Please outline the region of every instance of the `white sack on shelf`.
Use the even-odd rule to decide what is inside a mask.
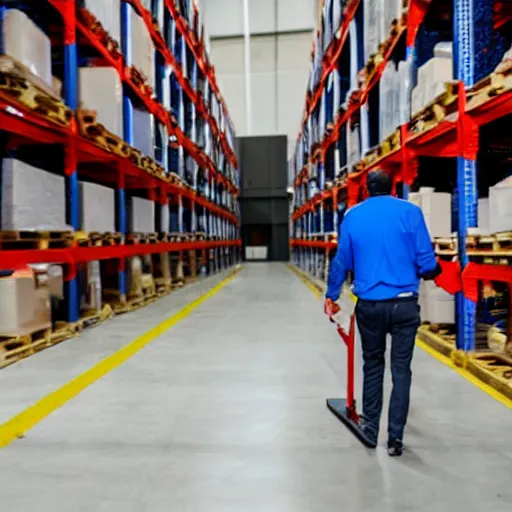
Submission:
[[[63,176],[56,175],[42,169],[37,168],[15,159],[3,159],[2,189],[2,204],[1,230],[29,230],[33,229],[52,230],[67,230],[65,210],[65,181]]]
[[[350,91],[358,90],[358,76],[359,72],[358,53],[358,49],[357,44],[350,44]],[[357,41],[357,33],[358,35],[357,26],[354,19],[349,26],[349,33],[350,41]]]
[[[5,13],[3,24],[3,37],[4,53],[22,64],[34,75],[38,77],[51,87],[53,84],[52,73],[51,50],[51,45],[49,37],[32,22],[25,13],[15,9],[8,9]]]
[[[155,83],[155,48],[148,30],[144,21],[135,11],[130,5],[128,8],[130,12],[131,34],[129,52],[127,59],[129,66],[134,66],[143,73],[147,80],[147,83],[153,87]]]
[[[398,113],[397,126],[407,123],[410,119],[411,115],[411,61],[400,61],[398,68],[399,96],[398,101],[399,111]]]
[[[123,98],[121,81],[118,74],[113,68],[105,67],[85,67],[79,69],[79,91],[80,105],[84,108],[97,111],[97,118],[98,122],[104,125],[106,129],[119,137],[123,138]]]
[[[170,231],[170,209],[168,204],[164,204],[166,205],[161,205],[160,211],[161,227],[161,232],[165,233]]]
[[[95,16],[112,38],[116,41],[121,42],[121,35],[120,6],[121,0],[80,0],[80,3]]]
[[[132,200],[132,220],[133,232],[148,233],[153,233],[155,230],[154,222],[155,216],[154,202],[148,199],[133,197]]]
[[[455,317],[455,298],[443,290],[439,288],[431,281],[422,281],[420,285],[419,296],[419,304],[421,308],[421,321],[439,324],[453,324]]]
[[[380,25],[380,0],[364,0],[364,14],[365,12],[364,21],[364,57],[366,63],[371,55],[376,53],[381,42]]]
[[[115,192],[113,189],[97,184],[85,182],[80,182],[81,200],[81,229],[86,232],[115,232]]]
[[[491,233],[497,233],[512,230],[512,177],[509,178],[490,188],[489,193],[490,228]]]
[[[423,187],[419,189],[420,202],[420,206],[425,218],[426,225],[432,238],[439,237],[447,237],[451,236],[451,221],[452,199],[451,194],[435,192],[432,188]]]
[[[133,108],[133,146],[141,151],[145,155],[154,158],[154,120],[153,115],[146,111]]]
[[[488,198],[481,198],[478,202],[478,228],[481,235],[486,235],[490,234],[490,203]]]

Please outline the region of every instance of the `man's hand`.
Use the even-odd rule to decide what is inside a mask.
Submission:
[[[324,305],[324,310],[325,314],[331,318],[335,315],[340,311],[340,306],[335,302],[334,302],[330,299],[326,299]]]

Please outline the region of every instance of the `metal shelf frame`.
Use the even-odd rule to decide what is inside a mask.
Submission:
[[[476,68],[475,45],[487,36],[477,33],[483,22],[494,24],[495,28],[510,21],[510,12],[495,11],[493,21],[492,0],[453,0],[453,32],[454,74],[457,82],[454,86],[454,106],[452,114],[439,123],[419,132],[413,121],[398,127],[392,140],[383,141],[355,166],[355,171],[348,173],[343,181],[338,181],[328,189],[322,189],[326,179],[322,175],[327,152],[338,142],[346,127],[356,115],[363,118],[370,93],[379,82],[383,71],[399,41],[405,36],[406,58],[414,60],[416,36],[429,10],[429,2],[410,0],[403,22],[392,31],[388,40],[383,43],[380,58],[369,63],[360,75],[364,78],[359,90],[353,93],[346,107],[326,130],[317,147],[302,164],[303,139],[311,135],[311,125],[330,74],[336,67],[346,40],[350,22],[360,22],[359,1],[348,2],[339,32],[325,53],[322,62],[322,72],[313,94],[308,93],[303,121],[292,166],[295,171],[292,181],[295,193],[295,208],[292,214],[292,237],[290,244],[295,254],[295,262],[311,268],[318,264],[315,253],[320,252],[327,257],[337,246],[324,231],[325,224],[338,226],[338,206],[342,199],[349,208],[368,196],[364,177],[371,169],[382,168],[393,176],[395,187],[400,183],[403,197],[407,199],[409,187],[417,178],[419,157],[432,156],[457,158],[457,179],[459,251],[458,258],[467,279],[488,279],[510,282],[510,277],[506,270],[470,262],[466,253],[466,234],[469,228],[477,227],[477,156],[479,148],[479,132],[481,127],[512,113],[512,89],[508,86],[503,93],[496,93],[489,78],[475,84]],[[476,301],[474,293],[460,293],[457,298],[457,348],[468,353],[475,349]],[[311,179],[315,179],[320,190],[313,197],[305,191],[310,185]],[[317,127],[320,134],[325,127]]]
[[[166,177],[151,176],[129,161],[97,146],[78,133],[76,119],[67,127],[58,125],[18,104],[0,92],[0,118],[2,122],[2,132],[6,133],[8,150],[39,144],[56,144],[64,148],[65,159],[63,173],[66,179],[66,216],[68,224],[75,230],[80,230],[80,210],[79,177],[83,175],[95,182],[115,188],[116,230],[124,235],[127,231],[126,194],[132,189],[143,191],[156,205],[155,231],[170,232],[173,222],[169,219],[169,226],[161,226],[159,208],[167,204],[178,205],[177,229],[181,232],[197,232],[199,217],[207,236],[214,241],[187,243],[162,243],[145,245],[85,248],[77,247],[61,250],[0,251],[0,269],[12,269],[28,263],[49,262],[66,264],[68,268],[66,286],[68,321],[75,322],[79,319],[78,284],[75,275],[75,265],[86,261],[116,258],[120,263],[118,285],[122,296],[126,294],[126,277],[124,259],[134,255],[193,250],[204,250],[239,246],[238,195],[239,178],[236,159],[226,142],[227,138],[222,127],[218,126],[202,96],[197,89],[197,72],[199,65],[195,60],[187,80],[177,57],[171,52],[172,44],[162,36],[151,13],[144,8],[139,0],[122,0],[120,16],[122,33],[120,44],[121,52],[106,47],[75,6],[75,0],[45,0],[40,9],[50,6],[61,16],[61,26],[52,28],[61,32],[57,37],[52,33],[52,44],[63,44],[64,67],[63,86],[63,100],[74,113],[78,108],[78,54],[83,45],[94,49],[103,64],[115,68],[123,84],[123,138],[129,145],[133,143],[133,109],[131,98],[135,98],[155,119],[155,125],[162,125],[167,129],[170,145],[179,151],[178,167],[183,170],[185,157],[192,159],[194,172],[192,183],[188,185],[170,178],[171,170],[168,155],[162,155],[158,162],[165,167]],[[155,56],[160,55],[161,59],[179,85],[181,114],[184,113],[184,95],[191,101],[193,127],[190,137],[186,135],[184,127],[162,104],[162,92],[157,89],[155,98],[147,89],[134,81],[126,63],[130,61],[128,53],[130,47],[129,6],[143,19],[155,46]],[[197,143],[197,112],[205,123],[202,129],[212,134],[212,142],[230,163],[219,168],[219,162],[212,159],[213,152],[206,153]],[[165,16],[169,22],[180,14],[169,8],[172,2],[166,2]],[[206,190],[199,190],[197,172],[205,173]],[[8,0],[1,0],[0,6],[19,7]],[[92,169],[99,163],[103,164],[101,173]],[[209,80],[215,81],[214,72],[210,69]],[[191,219],[186,226],[185,218]],[[193,31],[189,28],[189,39]],[[163,71],[157,68],[157,75]]]

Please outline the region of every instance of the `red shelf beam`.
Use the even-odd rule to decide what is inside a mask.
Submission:
[[[290,239],[290,247],[301,247],[323,249],[328,250],[337,249],[337,241],[316,241],[312,240]]]
[[[90,261],[114,259],[122,259],[149,254],[157,254],[167,252],[181,252],[191,250],[205,250],[223,247],[241,247],[241,240],[227,240],[221,241],[187,242],[147,244],[122,245],[103,247],[74,247],[63,249],[29,250],[0,251],[0,269],[7,270],[20,267],[28,264],[45,263],[63,264],[73,266],[77,264]],[[67,279],[74,276],[68,274]]]

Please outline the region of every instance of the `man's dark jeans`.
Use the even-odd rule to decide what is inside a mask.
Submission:
[[[417,330],[420,324],[419,306],[416,298],[406,298],[379,302],[359,300],[356,306],[356,314],[357,324],[362,338],[364,383],[363,384],[363,414],[366,425],[378,435],[383,398],[383,382],[385,367],[386,334],[392,335],[391,358],[391,367],[393,386],[389,409],[389,420],[388,435],[391,440],[402,440],[408,413],[411,381],[411,364]]]

